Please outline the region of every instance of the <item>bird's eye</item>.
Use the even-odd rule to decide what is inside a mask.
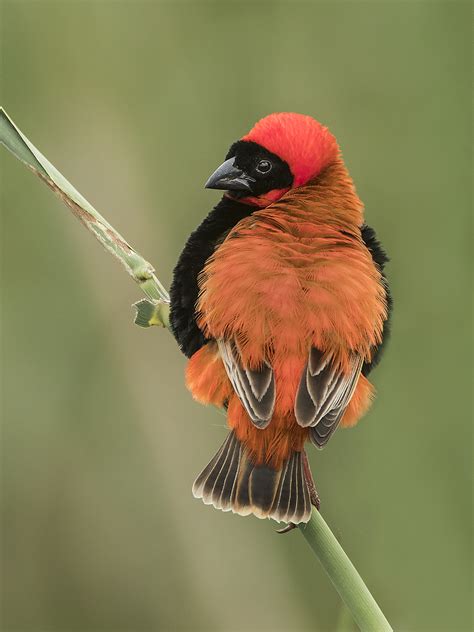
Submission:
[[[272,168],[272,163],[268,160],[262,160],[257,164],[256,171],[259,173],[263,174],[267,174]]]

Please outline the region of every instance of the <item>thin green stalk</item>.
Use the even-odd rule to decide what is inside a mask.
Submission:
[[[47,160],[21,132],[15,125],[2,108],[0,108],[0,141],[11,153],[25,164],[55,192],[83,224],[100,242],[104,248],[118,259],[150,300],[143,299],[135,304],[137,311],[135,322],[144,327],[159,325],[169,328],[169,295],[154,273],[154,269],[92,206]],[[300,530],[317,556],[338,592],[350,611],[355,621],[363,632],[384,632],[392,629],[358,573],[319,512],[314,509],[310,521],[305,525],[300,525]]]
[[[0,142],[16,157],[20,160],[45,182],[62,200],[91,233],[98,239],[106,250],[117,258],[140,287],[147,297],[154,301],[169,303],[169,295],[154,273],[154,267],[132,248],[128,243],[105,219],[59,172],[20,131],[2,108],[0,108]]]
[[[300,524],[299,528],[308,543],[319,559],[324,569],[361,630],[365,632],[387,632],[393,630],[359,574],[328,526],[320,512],[314,509],[310,521],[306,524]]]

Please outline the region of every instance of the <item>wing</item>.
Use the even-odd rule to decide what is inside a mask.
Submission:
[[[387,319],[384,321],[381,342],[372,351],[372,356],[370,361],[364,363],[362,370],[363,375],[367,376],[380,360],[390,335],[390,324],[393,302],[389,285],[384,272],[384,268],[389,259],[385,251],[377,237],[375,231],[365,223],[361,228],[361,235],[365,245],[371,254],[374,263],[382,274],[382,282],[385,288],[387,304]]]
[[[199,328],[196,321],[196,303],[198,299],[199,291],[198,278],[207,261],[228,231],[244,217],[250,214],[256,208],[224,197],[219,203],[203,221],[199,227],[191,234],[180,256],[173,273],[173,280],[170,290],[170,321],[172,332],[185,356],[190,357],[208,341]]]
[[[256,370],[247,369],[243,367],[239,350],[237,344],[232,340],[227,341],[219,340],[218,344],[220,353],[228,376],[235,391],[254,425],[261,429],[267,427],[271,420],[275,404],[275,381],[273,371],[270,365],[265,362],[260,369]]]
[[[304,427],[311,427],[310,435],[313,442],[318,447],[323,447],[337,427],[351,398],[357,383],[363,364],[363,358],[354,355],[351,359],[351,367],[349,372],[344,373],[328,359],[314,346],[310,351],[308,361],[302,375],[295,401],[295,414],[298,424]]]

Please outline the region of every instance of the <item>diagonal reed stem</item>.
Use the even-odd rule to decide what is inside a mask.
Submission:
[[[2,108],[0,108],[0,142],[17,158],[21,161],[45,182],[61,199],[90,232],[96,237],[105,249],[119,260],[147,297],[135,304],[137,311],[136,323],[142,326],[161,325],[169,328],[169,295],[156,276],[153,266],[142,257],[68,181],[61,175],[20,131]],[[300,530],[322,565],[362,632],[388,632],[392,629],[376,602],[353,565],[319,512],[314,509],[310,521],[305,525],[300,525]]]

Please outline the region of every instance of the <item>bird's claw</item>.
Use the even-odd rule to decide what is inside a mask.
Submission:
[[[286,526],[282,528],[277,530],[276,533],[280,534],[284,534],[289,532],[296,528],[298,526],[294,523],[289,522]]]
[[[310,490],[310,496],[311,504],[315,507],[317,511],[320,511],[320,507],[321,503],[320,498],[315,488],[311,489]]]

